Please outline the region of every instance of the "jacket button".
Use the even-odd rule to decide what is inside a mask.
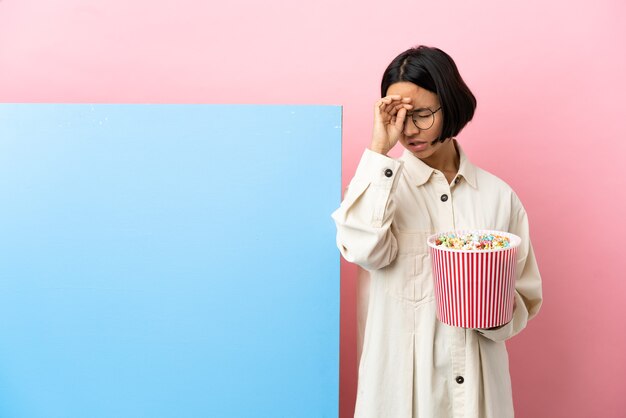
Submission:
[[[458,184],[460,180],[460,179],[461,178],[457,177],[454,182],[456,183],[454,184]]]
[[[446,202],[448,200],[448,196],[447,194],[443,194],[441,197],[441,201],[444,202]]]
[[[457,376],[456,379],[455,379],[458,384],[460,384],[464,383],[464,378],[461,376]]]
[[[390,177],[392,177],[393,173],[394,172],[390,169],[386,169],[384,172],[384,175],[389,178]]]

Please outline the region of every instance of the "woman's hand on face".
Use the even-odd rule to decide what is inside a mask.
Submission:
[[[391,95],[383,98],[376,102],[374,109],[374,123],[372,143],[370,149],[376,152],[386,155],[398,141],[403,132],[407,111],[412,109],[412,105],[410,105],[411,98],[405,97],[403,98],[399,95]]]

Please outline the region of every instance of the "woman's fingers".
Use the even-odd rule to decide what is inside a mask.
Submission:
[[[398,102],[398,101],[385,98],[381,99],[380,104],[378,108],[381,113],[389,113],[390,109],[392,109]]]
[[[401,101],[407,103],[411,101],[411,97],[403,97],[399,95],[389,95],[391,96],[386,96],[378,100],[377,104],[379,104],[383,103],[388,104],[392,102],[393,101]]]
[[[395,128],[399,131],[402,132],[404,128],[405,120],[407,112],[407,111],[406,107],[401,107],[397,112],[394,123]]]
[[[377,108],[382,109],[387,106],[393,104],[396,102],[408,103],[412,99],[404,97],[406,98],[404,98],[399,95],[392,95],[381,98],[377,101],[376,106]]]
[[[391,116],[396,115],[399,110],[403,108],[407,110],[410,110],[412,107],[412,105],[408,104],[397,104],[388,112]]]
[[[383,97],[381,100],[390,102],[392,100],[401,100],[402,98],[402,96],[400,95],[390,95]]]
[[[379,110],[382,114],[387,114],[391,116],[397,114],[398,110],[404,107],[408,110],[412,108],[413,107],[409,104],[396,101],[393,102],[382,106]]]
[[[391,104],[391,103],[395,100],[389,97],[384,97],[376,102],[376,104],[375,108],[383,110],[387,105]]]
[[[378,151],[385,155],[397,142],[402,134],[407,113],[414,107],[411,104],[412,99],[408,97],[403,97],[399,95],[390,95],[380,99],[376,102],[374,111],[375,115],[374,122],[374,126],[371,149]]]

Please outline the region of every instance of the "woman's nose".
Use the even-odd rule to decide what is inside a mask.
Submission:
[[[406,136],[411,136],[419,133],[420,131],[415,124],[410,116],[407,115],[404,122],[404,127],[403,131]]]

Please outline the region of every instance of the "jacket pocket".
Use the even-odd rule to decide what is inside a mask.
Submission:
[[[429,231],[403,232],[396,231],[395,234],[398,245],[398,255],[394,263],[387,268],[385,272],[385,284],[386,292],[392,296],[399,299],[414,302],[418,302],[433,295],[432,277],[428,253],[427,238],[433,234]]]

